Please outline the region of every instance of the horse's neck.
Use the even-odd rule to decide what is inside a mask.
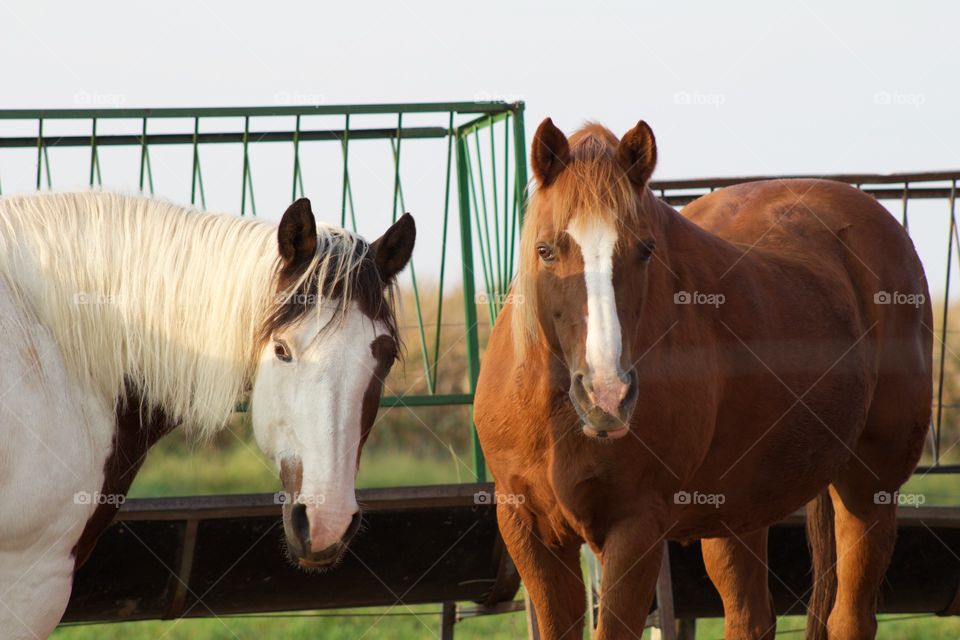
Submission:
[[[114,403],[131,385],[147,406],[157,408],[186,426],[209,432],[221,427],[249,382],[256,355],[254,345],[257,326],[269,301],[276,250],[270,226],[222,216],[197,214],[169,205],[109,194],[81,194],[26,198],[5,208],[0,237],[3,243],[0,270],[18,292],[21,305],[28,308],[52,334],[76,383]]]
[[[657,256],[667,268],[665,276],[673,285],[679,286],[683,284],[683,274],[696,273],[696,279],[706,284],[722,274],[724,268],[718,268],[719,264],[729,264],[730,253],[735,250],[728,242],[716,236],[687,218],[676,209],[659,199],[648,188],[644,202],[647,215],[653,219],[656,226],[658,243]]]

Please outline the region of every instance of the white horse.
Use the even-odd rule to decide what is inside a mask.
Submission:
[[[113,518],[149,446],[177,425],[207,437],[223,426],[238,400],[250,392],[253,428],[260,448],[277,464],[285,490],[297,497],[284,505],[284,526],[291,557],[303,567],[329,567],[343,553],[360,520],[354,485],[361,447],[375,419],[382,383],[398,353],[397,324],[387,293],[410,258],[416,235],[413,219],[406,214],[373,244],[338,227],[318,226],[306,198],[292,204],[278,224],[196,211],[157,201],[107,193],[76,193],[0,198],[0,631],[5,638],[46,638],[57,625],[67,604],[74,573]]]

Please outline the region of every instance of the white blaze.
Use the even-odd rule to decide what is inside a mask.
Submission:
[[[577,218],[570,223],[566,231],[579,246],[583,257],[587,302],[586,360],[595,381],[606,383],[619,383],[618,375],[621,352],[621,332],[613,284],[613,255],[617,240],[617,231],[610,225],[597,219],[589,220]]]

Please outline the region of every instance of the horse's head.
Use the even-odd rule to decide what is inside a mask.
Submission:
[[[262,331],[262,347],[251,400],[254,432],[260,448],[277,462],[284,488],[283,523],[291,557],[303,568],[327,567],[337,561],[360,525],[360,512],[355,496],[355,479],[361,449],[376,418],[383,383],[398,353],[397,323],[387,293],[412,254],[416,233],[413,218],[406,214],[371,245],[340,229],[324,228],[319,235],[309,201],[301,198],[286,211],[278,228],[279,259],[272,311]]]
[[[635,364],[640,356],[631,337],[646,297],[648,264],[655,246],[656,225],[646,213],[646,203],[653,199],[645,188],[656,163],[656,143],[651,129],[642,121],[619,141],[609,130],[591,123],[568,139],[548,118],[540,125],[533,140],[531,160],[538,187],[531,200],[521,242],[521,265],[517,282],[520,295],[514,318],[518,347],[541,334],[557,358],[553,358],[554,376],[569,380],[569,396],[580,417],[585,435],[598,438],[619,438],[627,433],[638,395]]]

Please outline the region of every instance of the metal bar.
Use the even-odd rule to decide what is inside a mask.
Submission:
[[[251,212],[252,216],[257,216],[254,189],[254,185],[252,177],[252,168],[248,160],[247,164],[248,184],[250,195]]]
[[[454,640],[454,630],[457,619],[457,606],[455,602],[443,602],[441,610],[440,632],[439,636],[440,640]]]
[[[956,234],[955,201],[957,183],[954,181],[951,186],[951,196],[949,200],[949,210],[950,214],[948,240],[948,247],[941,332],[940,357],[937,397],[937,407],[935,431],[932,438],[934,464],[939,465],[940,461],[940,450],[942,427],[943,398],[947,333],[953,247]]]
[[[249,158],[248,153],[249,131],[249,115],[245,119],[245,124],[242,142],[243,146],[243,167],[242,184],[241,207],[240,215],[243,216],[245,214],[246,198],[246,187],[248,176],[248,168]]]
[[[294,164],[293,181],[291,201],[295,201],[297,198],[297,192],[298,176],[300,173],[300,169],[299,146],[300,124],[301,116],[297,115],[295,120],[294,143]],[[302,183],[301,181],[301,196],[303,196]]]
[[[117,516],[118,522],[128,522],[148,520],[183,520],[192,519],[203,520],[252,516],[280,516],[282,506],[276,502],[276,494],[262,493],[145,498],[134,498],[126,500]],[[493,483],[461,483],[454,484],[365,489],[358,489],[357,496],[365,507],[388,510],[466,506],[475,506],[477,492],[493,493],[494,489]],[[797,512],[797,516],[802,523],[803,512]],[[955,518],[958,510],[948,510]],[[932,508],[926,507],[921,512],[930,512]]]
[[[524,590],[524,604],[526,613],[527,631],[527,636],[528,640],[540,640],[541,638],[539,624],[534,606],[528,592]]]
[[[182,541],[179,566],[176,574],[171,574],[174,593],[169,610],[166,615],[167,619],[177,619],[184,613],[195,556],[199,520],[191,518],[186,521]]]
[[[524,122],[524,104],[520,102],[514,117],[514,149],[516,157],[515,196],[518,201],[518,222],[515,229],[521,229],[523,224],[528,194],[528,184]]]
[[[479,136],[479,129],[474,129],[474,138],[476,150],[477,168],[477,174],[479,178],[479,190],[482,208],[483,231],[480,231],[480,218],[477,217],[478,230],[481,252],[484,248],[484,238],[486,239],[487,269],[485,269],[486,287],[491,316],[491,326],[498,311],[496,297],[496,285],[494,276],[495,270],[487,209],[486,193],[482,160],[482,151]]]
[[[95,175],[99,173],[98,170],[97,145],[97,119],[93,117],[92,124],[92,132],[89,141],[89,145],[91,149],[91,159],[89,177],[89,185],[92,189],[94,182]]]
[[[43,118],[38,118],[38,135],[36,139],[37,151],[36,189],[40,191],[42,176],[42,153],[44,144],[43,129]]]
[[[342,195],[341,222],[341,227],[346,227],[347,191],[349,182],[348,163],[348,154],[350,131],[350,117],[348,113],[345,117],[344,135],[341,139],[341,146],[343,158]]]
[[[468,387],[471,395],[475,392],[479,371],[479,340],[478,336],[473,265],[473,244],[471,234],[469,180],[467,169],[469,160],[465,136],[458,136],[457,145],[457,168],[462,266],[462,272],[465,319],[466,326]],[[473,420],[473,410],[471,406],[470,416],[473,432],[472,442],[474,469],[478,481],[484,481],[486,477],[485,462]]]
[[[449,129],[443,127],[408,127],[401,131],[399,137],[405,139],[433,139],[446,138]],[[235,144],[243,142],[243,132],[207,132],[198,136],[198,143],[203,144]],[[172,145],[191,144],[193,140],[191,133],[171,133],[167,134],[151,134],[146,141],[153,145]],[[300,142],[341,140],[345,134],[344,130],[334,129],[301,131],[299,135]],[[394,139],[398,137],[396,128],[378,128],[374,129],[356,129],[349,132],[353,139]],[[85,147],[89,145],[89,136],[48,136],[44,138],[44,145],[62,147]],[[97,138],[99,146],[135,146],[140,144],[141,135],[129,134],[114,134]],[[275,131],[255,132],[257,137],[253,142],[293,142],[296,131]],[[37,137],[0,137],[0,148],[21,148],[36,146]]]
[[[495,241],[494,244],[497,268],[496,273],[497,279],[495,293],[497,297],[497,307],[499,312],[499,306],[502,299],[503,271],[499,225],[499,217],[495,144],[494,127],[492,124],[489,128],[491,163],[491,180],[493,211],[494,233],[493,237]]]
[[[195,205],[197,173],[199,163],[198,144],[197,137],[199,133],[199,118],[194,118],[193,150],[191,185],[191,194],[190,203]]]
[[[464,143],[465,152],[468,154],[466,171],[469,184],[469,189],[475,214],[473,217],[476,221],[478,237],[479,250],[481,261],[481,265],[484,278],[485,287],[489,288],[489,283],[492,278],[488,271],[488,267],[483,239],[483,231],[481,227],[478,199],[477,200],[475,181],[473,176],[472,161],[469,156],[469,140],[468,136],[461,136]],[[495,320],[495,314],[488,298],[487,303],[490,316],[491,326]],[[472,304],[476,305],[478,301],[475,297]]]
[[[939,200],[948,199],[950,191],[949,187],[911,187],[908,193],[908,197],[913,200],[927,200],[934,199]],[[864,193],[872,196],[878,200],[884,201],[889,200],[903,200],[903,187],[883,188],[872,188],[866,187],[861,189]],[[709,193],[705,191],[700,193],[667,194],[660,199],[673,206],[683,206]],[[774,180],[777,178],[766,178]]]
[[[508,103],[500,101],[484,102],[393,103],[353,105],[316,105],[249,107],[158,108],[152,109],[121,108],[117,109],[13,109],[0,110],[0,120],[45,118],[50,119],[89,119],[94,117],[103,119],[142,118],[244,117],[277,116],[367,114],[425,113],[440,113],[455,112],[465,114],[493,114],[513,111],[518,103]]]
[[[651,630],[651,640],[676,640],[676,619],[674,611],[674,601],[669,550],[669,543],[664,539],[662,557],[656,589],[657,608],[656,612],[657,620],[656,627]]]
[[[446,164],[444,205],[441,238],[441,257],[439,273],[437,310],[436,317],[436,328],[434,344],[434,357],[432,370],[433,388],[436,389],[439,359],[441,354],[440,349],[440,344],[444,295],[444,281],[445,277],[447,237],[450,199],[450,188],[452,164],[452,152],[454,137],[452,129],[454,115],[452,112],[449,116],[451,133],[448,137]]]
[[[491,125],[507,117],[510,113],[510,111],[500,113],[483,115],[456,128],[458,134],[464,136],[471,134],[475,131]]]
[[[874,174],[833,174],[816,176],[812,175],[796,174],[777,176],[754,175],[718,178],[691,178],[675,180],[658,180],[650,183],[650,188],[654,190],[665,189],[669,190],[707,188],[720,188],[737,184],[775,178],[783,180],[796,178],[803,179],[823,179],[844,182],[850,184],[902,184],[908,182],[919,182],[948,181],[960,178],[957,170],[908,173]],[[902,193],[902,188],[897,191]]]
[[[510,283],[513,269],[513,261],[512,248],[510,243],[511,239],[510,191],[509,187],[510,179],[510,148],[509,144],[510,134],[509,115],[504,121],[504,159],[503,182],[503,225],[504,233],[503,237],[504,249],[504,270],[502,274],[503,289],[502,293],[506,294]]]
[[[935,464],[937,465],[919,466],[914,470],[914,475],[943,474],[960,474],[960,465],[943,465]]]
[[[44,165],[46,170],[47,186],[48,189],[52,189],[52,178],[49,157],[49,147],[45,144],[42,149],[43,153]]]
[[[909,233],[908,214],[908,200],[909,182],[905,182],[903,187],[902,208],[902,224],[905,230]]]
[[[394,181],[393,203],[392,214],[392,221],[396,223],[397,215],[397,208],[400,185],[400,163],[401,141],[399,137],[399,133],[402,129],[402,121],[403,113],[398,114],[397,127],[398,137],[395,146],[393,140],[391,140],[391,147],[394,152],[394,162],[395,166]]]
[[[149,186],[151,195],[155,194],[154,193],[154,185],[152,171],[152,162],[151,157],[149,153],[149,148],[146,151],[146,166]]]
[[[147,151],[147,119],[145,116],[142,121],[142,133],[140,138],[141,154],[139,176],[139,190],[143,193],[145,170]]]

